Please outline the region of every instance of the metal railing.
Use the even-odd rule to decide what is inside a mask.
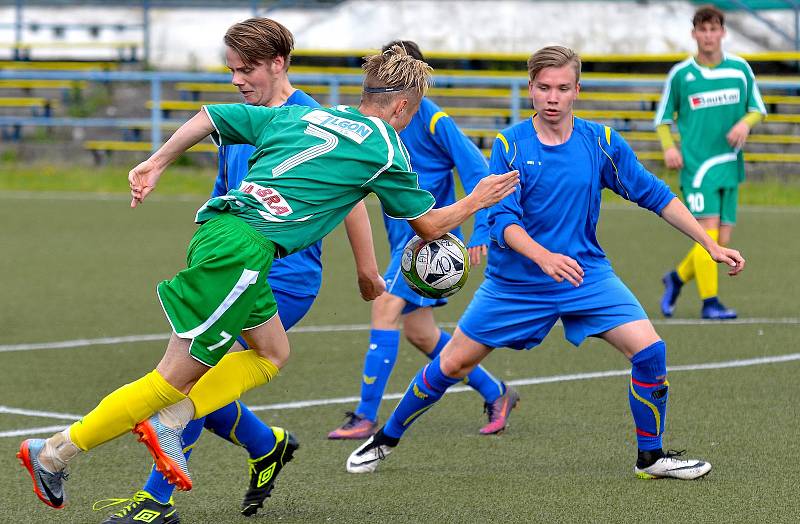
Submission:
[[[150,126],[150,142],[155,151],[163,142],[162,128],[164,124],[180,124],[184,120],[170,120],[164,118],[161,106],[164,85],[179,82],[204,82],[229,83],[230,75],[213,73],[151,72],[32,71],[18,71],[2,70],[0,74],[0,80],[35,80],[40,79],[82,81],[109,83],[149,83],[152,105],[148,118],[87,118],[40,116],[0,116],[0,126],[105,127],[127,128]],[[527,76],[517,75],[484,77],[474,76],[435,76],[435,85],[442,86],[503,87],[511,89],[508,97],[510,122],[515,123],[520,120],[523,111],[522,104],[528,83]],[[354,74],[311,74],[300,73],[289,75],[292,83],[326,85],[329,89],[329,105],[337,105],[341,102],[340,86],[345,85],[361,85],[362,76]],[[664,82],[659,79],[587,79],[580,81],[583,88],[613,87],[618,88],[661,88]],[[796,80],[781,81],[759,81],[759,86],[762,90],[769,89],[800,92],[800,81]]]

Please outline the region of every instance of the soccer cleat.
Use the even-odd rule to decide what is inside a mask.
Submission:
[[[96,502],[93,506],[93,510],[97,511],[121,504],[126,504],[121,509],[104,520],[101,524],[136,524],[140,523],[157,524],[180,524],[180,519],[171,499],[163,504],[154,499],[147,491],[139,491],[128,499],[107,499]]]
[[[382,430],[374,434],[363,444],[350,454],[346,463],[346,470],[350,473],[372,473],[377,469],[379,462],[383,460],[389,455],[400,440],[387,437]]]
[[[727,308],[720,302],[715,299],[708,299],[704,304],[702,308],[701,315],[703,319],[718,320],[725,320],[734,319],[738,316],[735,309]]]
[[[346,439],[353,440],[361,440],[371,437],[377,430],[377,421],[371,421],[363,416],[347,410],[346,415],[347,420],[339,427],[328,434],[327,438],[334,440]]]
[[[662,278],[662,282],[664,285],[664,292],[660,304],[662,314],[666,317],[672,317],[677,299],[680,293],[683,283],[680,279],[676,271],[673,270],[665,274]]]
[[[16,455],[31,476],[33,483],[33,490],[40,500],[53,508],[60,509],[64,507],[66,499],[63,483],[69,476],[65,471],[61,471],[53,473],[44,468],[39,459],[39,455],[46,443],[45,439],[29,439],[22,442],[19,451]]]
[[[519,401],[519,394],[513,389],[506,386],[506,393],[493,402],[484,404],[484,410],[488,415],[489,422],[479,430],[479,434],[486,435],[499,434],[503,432],[508,424],[508,418],[512,410]]]
[[[293,459],[293,454],[299,447],[299,443],[293,435],[281,428],[275,427],[271,429],[276,437],[276,444],[274,449],[269,453],[258,459],[248,459],[250,480],[249,487],[244,497],[241,508],[241,513],[246,516],[254,516],[263,505],[264,500],[271,495],[277,475],[286,464]]]
[[[192,490],[192,481],[190,477],[186,460],[183,451],[183,445],[180,430],[168,427],[161,422],[157,413],[148,419],[137,424],[132,431],[138,435],[138,440],[145,445],[152,456],[157,470],[164,475],[167,481],[175,485],[177,489],[184,491]]]
[[[684,453],[684,451],[668,451],[665,455],[657,460],[649,466],[641,468],[635,466],[634,471],[636,476],[641,479],[649,479],[674,478],[684,480],[690,480],[703,477],[711,471],[712,467],[710,463],[694,459],[685,460],[680,458]]]

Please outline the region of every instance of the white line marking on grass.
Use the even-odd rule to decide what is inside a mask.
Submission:
[[[170,333],[160,333],[89,339],[81,339],[39,343],[28,343],[0,345],[0,352],[28,351],[52,349],[63,349],[125,343],[133,343],[166,340],[170,337]],[[788,318],[743,318],[724,321],[693,319],[656,319],[650,321],[655,325],[678,326],[694,326],[698,325],[717,326],[742,325],[782,325],[786,324],[793,325],[800,324],[800,318],[786,317]],[[345,324],[343,325],[334,325],[300,326],[291,329],[289,333],[316,333],[369,331],[370,324]],[[438,324],[446,328],[454,328],[457,324],[449,321]]]
[[[800,353],[718,362],[672,366],[667,367],[669,372],[707,370],[731,368],[799,361]],[[512,386],[522,386],[612,377],[630,375],[630,369],[624,369],[550,376],[513,380],[506,382]],[[284,410],[352,403],[359,401],[359,397],[351,397],[334,398],[278,403],[265,405],[249,406],[252,411]],[[79,416],[59,413],[19,409],[4,406],[0,406],[0,413],[27,414],[72,420],[78,420]],[[30,435],[59,431],[66,426],[49,426],[45,427],[12,430],[0,432],[0,438]],[[448,389],[447,393],[458,393],[472,390],[466,386],[457,386]],[[383,399],[390,400],[402,398],[403,392],[384,395]]]
[[[75,421],[81,418],[81,415],[77,415],[54,412],[47,411],[31,410],[18,408],[14,408],[0,405],[0,414],[10,414],[37,417],[61,419]]]

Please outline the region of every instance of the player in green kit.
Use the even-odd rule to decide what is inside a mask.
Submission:
[[[406,220],[423,239],[431,240],[445,234],[482,208],[487,208],[513,192],[518,180],[518,171],[484,177],[470,194],[452,205],[433,210],[434,198],[419,187],[407,153],[397,133],[409,123],[427,89],[431,68],[397,48],[366,58],[362,99],[358,108],[341,106],[325,109],[294,106],[278,108],[243,105],[207,106],[180,128],[155,154],[129,172],[133,208],[150,195],[162,173],[180,154],[210,134],[219,145],[247,143],[256,147],[248,174],[238,188],[208,201],[198,212],[196,221],[201,224],[187,250],[187,268],[158,286],[158,296],[174,332],[157,369],[107,395],[95,409],[67,429],[47,439],[25,439],[18,455],[33,480],[35,494],[45,503],[58,509],[66,503],[63,485],[69,460],[134,428],[155,459],[157,468],[180,489],[189,490],[192,485],[181,444],[181,431],[191,419],[201,417],[237,399],[243,392],[271,381],[289,358],[290,347],[266,278],[273,258],[295,253],[326,235],[369,193],[376,193],[387,215]],[[251,349],[227,354],[240,331]]]
[[[765,118],[766,110],[751,68],[744,59],[722,52],[721,41],[725,35],[724,14],[713,6],[698,8],[694,16],[692,35],[697,42],[698,54],[675,65],[670,71],[655,119],[656,130],[661,141],[666,167],[680,170],[680,184],[686,205],[711,237],[721,245],[728,245],[736,218],[738,187],[745,177],[742,151],[751,129]],[[699,244],[695,244],[678,266],[663,277],[665,291],[661,301],[661,309],[664,316],[671,317],[682,285],[695,278],[702,303],[701,318],[722,320],[736,318],[736,311],[722,305],[718,298],[718,270],[716,264]],[[670,128],[676,114],[681,143],[680,151],[672,139]]]

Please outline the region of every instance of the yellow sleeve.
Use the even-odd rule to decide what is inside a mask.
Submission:
[[[762,113],[755,111],[751,111],[746,114],[739,122],[744,122],[749,126],[750,130],[763,121],[766,115]]]
[[[656,126],[656,133],[660,141],[663,152],[675,146],[675,144],[671,134],[671,130],[670,125],[665,123],[660,125]]]

